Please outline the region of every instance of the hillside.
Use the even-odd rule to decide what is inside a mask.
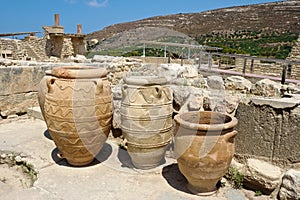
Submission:
[[[208,11],[199,13],[179,14],[174,15],[158,16],[131,22],[116,24],[107,27],[102,30],[91,33],[87,35],[87,39],[91,39],[95,38],[101,41],[106,38],[110,37],[115,34],[123,31],[141,27],[160,27],[169,28],[182,33],[186,34],[191,37],[196,38],[204,34],[216,32],[238,31],[243,30],[257,31],[262,30],[270,32],[281,32],[285,31],[300,32],[300,0],[296,1],[289,1],[261,4],[226,8]]]
[[[292,44],[296,39],[300,31],[300,0],[296,1],[285,1],[261,4],[232,7],[196,13],[179,14],[153,17],[136,21],[112,25],[107,27],[102,30],[91,33],[87,35],[87,40],[96,39],[101,42],[106,40],[117,34],[125,33],[131,30],[148,27],[167,28],[186,35],[203,44],[212,45],[216,43],[213,38],[222,38],[235,37],[236,32],[241,37],[250,38],[251,35],[256,34],[254,37],[265,37],[269,35],[277,35],[281,39],[281,33],[289,33],[286,37],[291,38],[287,41],[281,41],[275,39],[277,44],[286,46],[282,47],[279,47],[273,44],[274,49],[282,48],[285,52],[289,52]],[[142,38],[146,40],[153,38],[153,34],[150,38],[146,37]],[[135,36],[131,36],[131,43]],[[209,37],[211,38],[208,40],[202,39]],[[222,44],[216,44],[219,46],[225,46]],[[282,57],[286,56],[286,53],[283,55],[279,55]],[[137,36],[135,40],[140,40]],[[269,51],[268,48],[263,51]],[[239,33],[246,33],[246,35],[241,34]]]

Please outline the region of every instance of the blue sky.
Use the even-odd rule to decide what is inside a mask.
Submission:
[[[50,26],[54,25],[54,14],[56,13],[60,14],[60,25],[65,26],[65,33],[76,33],[77,29],[77,24],[82,24],[82,33],[89,33],[100,30],[107,26],[114,24],[142,19],[155,16],[182,13],[191,13],[200,12],[208,10],[226,7],[241,5],[253,4],[269,2],[275,2],[275,0],[6,0],[1,2],[1,9],[0,16],[1,20],[0,25],[0,33],[35,31],[43,31],[42,26],[46,25]]]

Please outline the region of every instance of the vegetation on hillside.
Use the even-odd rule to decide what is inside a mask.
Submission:
[[[142,56],[143,54],[143,48],[137,48],[131,47],[133,48],[120,48],[108,50],[103,51],[93,52],[88,53],[88,58],[92,58],[95,54],[99,55],[118,56],[130,57],[131,56]],[[146,48],[145,51],[145,56],[148,57],[164,57],[164,50],[159,48],[155,48],[151,47],[153,48]],[[179,53],[174,52],[170,52],[171,54],[171,58],[178,58],[181,56],[177,54]],[[169,52],[170,51],[167,51],[167,55]]]
[[[223,53],[238,54],[248,54],[252,56],[264,57],[280,59],[285,59],[290,52],[294,43],[298,39],[298,34],[290,32],[276,33],[277,32],[265,33],[261,31],[236,31],[231,33],[213,33],[204,35],[196,39],[199,43],[199,44],[223,48]]]
[[[236,32],[226,33],[222,32],[218,33],[213,32],[213,33],[203,35],[195,39],[200,45],[204,45],[223,48],[222,53],[235,54],[244,54],[261,57],[268,58],[282,59],[286,59],[292,48],[298,38],[299,34],[290,32],[277,33],[277,32],[248,31],[247,31],[234,31]],[[117,56],[123,56],[127,57],[132,56],[143,56],[143,47],[142,43],[137,45],[130,45],[111,49],[107,49],[102,51],[94,52],[89,53],[88,57],[91,57],[96,54],[104,55]],[[145,52],[146,56],[164,57],[164,46],[153,46],[147,45]],[[171,58],[181,58],[181,48],[172,47],[168,47],[167,51],[171,51]]]

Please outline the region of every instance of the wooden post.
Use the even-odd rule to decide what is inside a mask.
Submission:
[[[292,65],[290,64],[288,64],[287,73],[287,77],[289,77],[290,79],[292,72]]]
[[[183,48],[181,51],[181,66],[183,66]]]
[[[250,68],[251,74],[253,71],[254,63],[254,59],[252,58],[251,60],[251,64]]]
[[[181,66],[183,66],[183,56],[181,56]]]
[[[247,58],[244,58],[244,63],[243,70],[243,74],[244,76],[246,72]]]
[[[220,58],[219,61],[219,68],[221,68],[222,64],[222,62],[223,56],[221,55],[218,57]]]
[[[287,67],[286,64],[283,64],[282,75],[281,84],[284,84],[285,83],[286,75],[286,71]]]

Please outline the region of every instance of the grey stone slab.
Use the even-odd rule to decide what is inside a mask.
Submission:
[[[44,120],[43,116],[42,116],[40,107],[30,107],[32,108],[28,108],[27,111],[28,116],[33,117],[35,119],[37,119]]]
[[[300,105],[300,99],[294,98],[264,98],[258,97],[256,98],[252,98],[251,101],[256,105],[262,106],[263,105],[271,106],[272,107],[278,109],[293,108],[299,105]]]
[[[248,104],[243,102],[241,102],[238,107],[236,113],[236,117],[239,121],[237,127],[238,134],[235,139],[236,153],[240,154],[260,156],[271,158],[273,153],[273,148],[275,129],[276,119],[274,116],[274,111],[270,108],[267,107],[262,110],[259,108]]]
[[[55,163],[52,158],[51,153],[55,147],[54,143],[49,137],[46,126],[44,121],[31,119],[23,119],[21,120],[17,120],[12,123],[6,123],[0,125],[0,150],[5,150],[22,153],[26,156],[26,161],[31,163],[38,168],[41,168],[49,165]]]
[[[28,199],[37,200],[54,200],[61,199],[59,198],[53,194],[41,189],[37,188],[29,188],[31,189],[23,190],[11,190],[1,195],[1,200],[30,200]]]
[[[21,120],[16,120],[12,123],[6,123],[0,124],[0,141],[1,147],[10,146],[14,147],[15,146],[34,140],[38,140],[44,137],[44,133],[47,129],[45,122],[41,121],[42,120],[24,119],[19,119]]]
[[[175,182],[182,175],[178,174],[172,178],[174,180],[165,179],[166,174],[162,172],[154,174],[129,174],[123,171],[117,171],[101,164],[87,167],[73,168],[73,167],[53,165],[42,170],[41,169],[40,176],[34,187],[42,188],[62,199],[84,199],[88,196],[91,199],[100,199],[105,197],[105,199],[184,199],[199,199],[199,197],[188,192],[185,188],[186,180],[182,180],[182,185],[178,186]],[[226,192],[221,192],[213,196],[200,198],[201,199],[226,199],[224,195]],[[229,190],[227,188],[223,190]]]
[[[300,161],[300,126],[300,107],[296,107],[298,108],[291,111],[291,112],[283,110],[281,115],[278,116],[278,122],[276,125],[276,135],[274,143],[274,158],[276,159],[287,160],[293,163],[299,163]]]

